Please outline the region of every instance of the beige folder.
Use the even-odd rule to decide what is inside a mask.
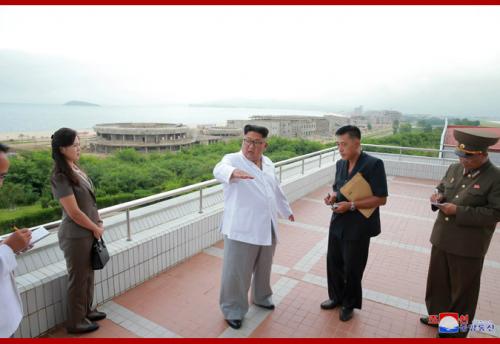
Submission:
[[[348,201],[355,201],[363,199],[374,195],[369,184],[362,175],[358,172],[355,176],[350,179],[340,190],[340,191]],[[375,210],[375,207],[370,209],[357,209],[367,218],[369,218]]]

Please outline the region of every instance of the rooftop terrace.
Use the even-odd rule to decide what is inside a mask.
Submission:
[[[339,322],[338,310],[326,311],[320,309],[319,304],[327,298],[326,281],[326,247],[331,210],[322,204],[323,197],[330,190],[334,172],[333,165],[338,156],[334,150],[327,150],[277,164],[277,173],[281,178],[285,192],[292,202],[296,222],[280,221],[281,238],[274,260],[272,279],[276,308],[273,312],[251,307],[241,329],[237,332],[226,325],[218,305],[223,247],[218,227],[223,209],[221,187],[213,181],[103,210],[110,252],[113,256],[105,269],[96,273],[95,297],[100,309],[108,312],[108,319],[100,321],[100,330],[80,337],[435,337],[435,330],[420,324],[417,318],[426,312],[424,300],[427,271],[430,255],[429,237],[436,214],[430,211],[428,197],[452,160],[377,153],[384,160],[388,176],[389,192],[388,204],[381,210],[382,234],[372,240],[369,258],[363,281],[364,292],[363,309],[355,312],[354,318],[347,323]],[[56,243],[56,236],[52,235],[28,255],[23,255],[19,260],[18,279],[26,315],[16,337],[68,337],[61,325],[65,315],[65,264]],[[477,318],[500,324],[500,240],[497,229],[485,262],[477,314]],[[470,337],[487,336],[473,332]]]

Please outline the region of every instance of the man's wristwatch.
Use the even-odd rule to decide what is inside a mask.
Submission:
[[[355,211],[356,210],[355,203],[353,202],[351,202],[350,209],[350,211]]]

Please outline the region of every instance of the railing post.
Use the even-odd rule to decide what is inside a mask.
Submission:
[[[322,154],[320,154],[319,157],[319,168],[321,168],[322,160]]]
[[[304,175],[305,169],[305,159],[302,159],[302,173],[300,174]]]
[[[282,165],[280,165],[279,168],[279,180],[281,184],[282,181]]]
[[[127,241],[132,241],[131,227],[130,220],[130,209],[127,208],[126,213],[127,231]]]
[[[334,149],[333,152],[332,157],[333,157],[332,161],[335,162],[336,152]]]
[[[199,212],[200,214],[203,213],[203,190],[204,189],[200,188],[199,193]]]

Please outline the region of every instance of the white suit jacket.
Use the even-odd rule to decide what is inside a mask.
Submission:
[[[7,245],[0,243],[0,338],[7,338],[14,334],[18,327],[22,319],[22,305],[20,296],[16,284],[14,276],[14,271],[17,265],[15,255],[11,248]]]
[[[278,239],[278,213],[282,218],[287,218],[292,215],[292,211],[275,174],[274,165],[270,159],[264,156],[262,158],[262,170],[244,156],[241,152],[225,155],[221,161],[216,165],[213,172],[216,179],[224,185],[224,212],[221,230],[229,239],[257,245],[270,246],[272,243],[271,222],[273,225]],[[240,179],[230,180],[231,175],[235,169],[243,170],[255,178],[253,179]]]

